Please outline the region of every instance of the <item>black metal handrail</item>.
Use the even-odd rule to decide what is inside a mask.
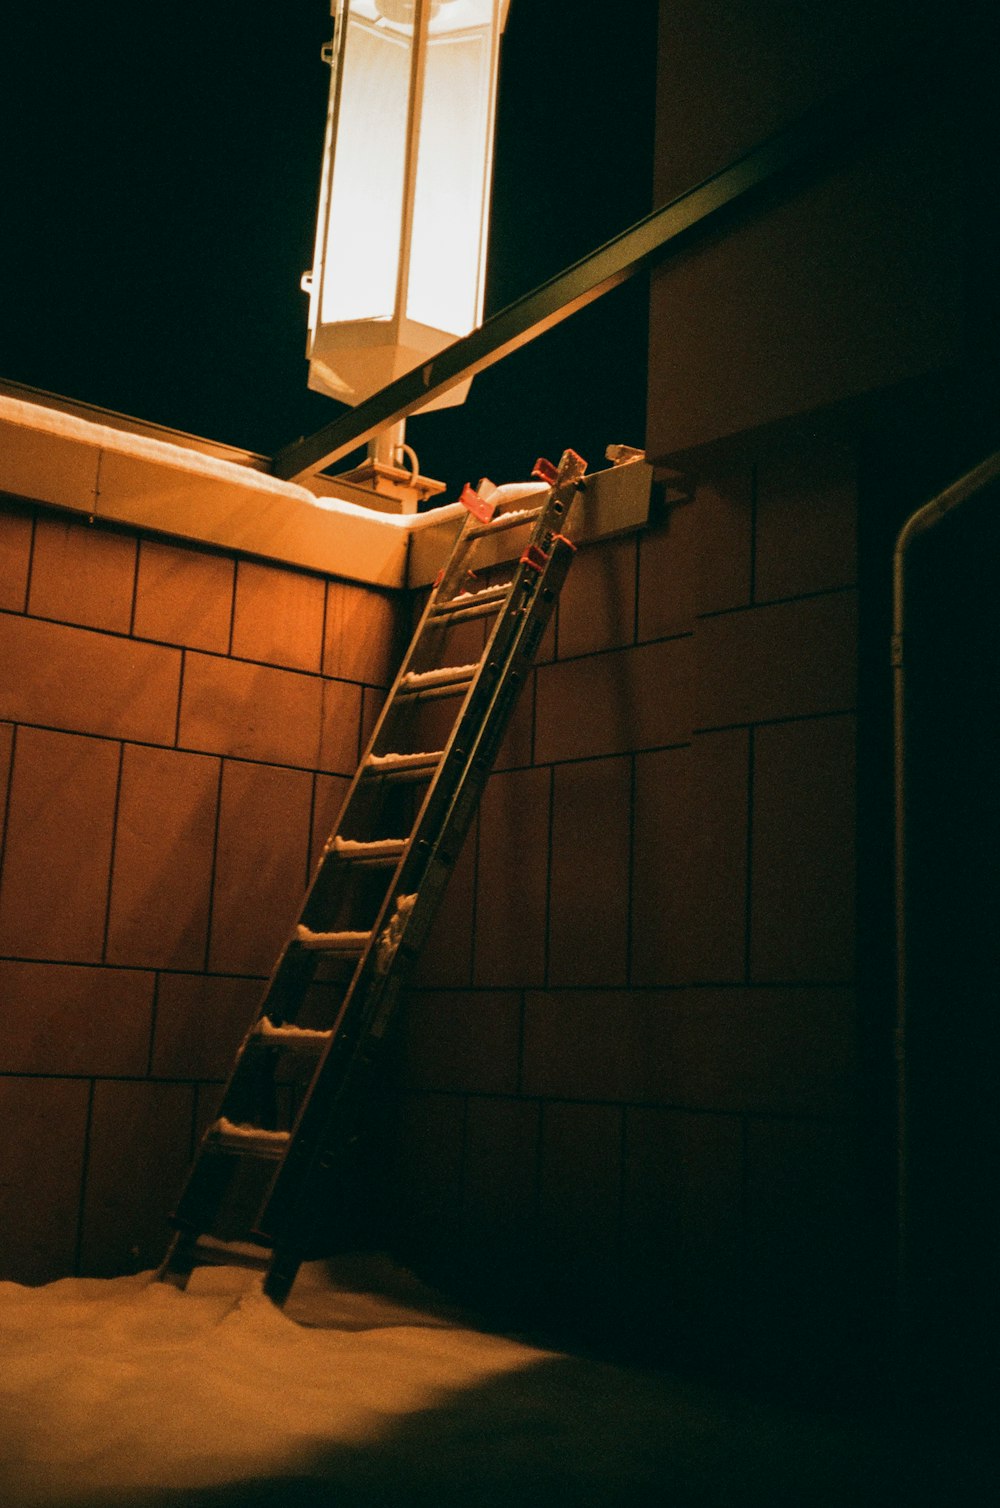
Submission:
[[[689,247],[695,240],[726,227],[776,193],[786,192],[808,181],[869,141],[874,129],[899,118],[904,109],[925,97],[913,72],[896,71],[871,74],[850,89],[810,111],[714,175],[640,221],[573,266],[490,318],[480,327],[314,433],[280,450],[271,465],[276,476],[294,481],[319,472],[458,383],[484,371],[627,280]]]

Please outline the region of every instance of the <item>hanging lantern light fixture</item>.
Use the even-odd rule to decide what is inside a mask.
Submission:
[[[481,322],[499,39],[506,16],[507,0],[331,0],[335,37],[325,53],[332,75],[313,270],[302,281],[310,296],[308,350],[310,387],[354,405],[472,330]],[[430,409],[463,401],[468,382],[428,404]]]

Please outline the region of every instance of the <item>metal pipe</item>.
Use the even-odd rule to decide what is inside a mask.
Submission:
[[[395,468],[401,464],[399,452],[403,450],[405,445],[405,420],[401,420],[396,423],[381,430],[368,443],[368,460],[376,464]]]
[[[909,1335],[913,1308],[909,1219],[910,1203],[907,1108],[908,1081],[906,1043],[908,995],[907,918],[907,812],[906,669],[905,658],[907,553],[916,538],[934,528],[946,515],[1000,479],[1000,452],[996,452],[910,515],[899,532],[893,556],[892,660],[893,674],[896,959],[896,1010],[895,1043],[897,1102],[897,1319],[899,1340],[905,1345]]]
[[[923,73],[912,75],[901,70],[872,76],[809,112],[707,180],[677,197],[553,279],[490,318],[482,326],[313,434],[279,451],[271,465],[275,476],[296,481],[320,471],[373,438],[379,431],[419,410],[433,397],[491,367],[598,298],[657,263],[688,248],[699,237],[719,228],[726,218],[754,203],[763,193],[823,167],[831,154],[869,143],[877,125],[898,119],[903,108],[924,103]]]

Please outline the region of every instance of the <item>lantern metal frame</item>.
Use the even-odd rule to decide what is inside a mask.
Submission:
[[[505,23],[509,0],[331,0],[335,36],[323,53],[332,70],[313,270],[302,281],[310,296],[308,351],[311,387],[354,405],[431,358],[481,323],[489,210],[499,40]],[[381,222],[393,225],[399,192],[398,251],[392,309],[377,309],[356,318],[324,320],[324,311],[336,299],[350,307],[350,292],[329,297],[330,281],[343,274],[335,236],[345,232],[344,201],[358,194],[358,207],[349,206],[360,247],[371,243],[372,227],[363,226],[360,188],[365,173],[376,174],[377,163],[364,168],[337,155],[347,149],[337,136],[346,123],[358,135],[358,121],[344,116],[351,107],[371,121],[380,119],[380,101],[360,93],[345,107],[348,70],[360,63],[362,38],[372,67],[383,66],[389,45],[410,50],[401,186],[395,178],[400,163],[393,159],[388,205],[369,196]],[[456,112],[462,109],[443,94],[449,68],[440,62],[447,46],[452,67],[479,68],[487,83],[486,98],[476,97],[477,120],[469,135],[483,146],[466,181],[474,186],[462,203],[464,238],[475,240],[474,290],[466,308],[471,318],[454,321],[449,329],[411,317],[415,243],[415,219],[427,197],[435,194],[434,168],[428,166],[429,110],[437,110],[441,119],[435,121],[439,149],[461,154],[466,148],[454,128]],[[422,228],[421,256],[428,262],[427,246],[446,246],[449,227]],[[468,382],[430,400],[427,409],[461,403],[468,390]],[[471,206],[478,196],[478,228],[470,239]],[[399,154],[399,137],[386,135],[387,151]],[[454,7],[459,27],[442,25]],[[391,439],[391,460],[402,443],[401,434]],[[467,60],[459,57],[456,42],[464,47]],[[428,79],[432,57],[437,73]]]

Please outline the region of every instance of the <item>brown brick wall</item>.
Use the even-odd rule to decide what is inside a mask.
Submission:
[[[369,722],[398,655],[398,598],[348,583],[77,521],[11,498],[0,500],[0,1264],[0,1278],[37,1282],[72,1273],[111,1274],[153,1264],[167,1241],[164,1219],[271,964],[357,759],[363,719]]]
[[[654,196],[659,205],[696,186],[839,92],[856,88],[858,104],[845,106],[845,129],[860,110],[885,104],[887,119],[873,124],[855,146],[767,206],[654,270],[651,283],[647,450],[656,460],[953,367],[969,357],[982,308],[963,238],[985,221],[974,186],[997,88],[987,71],[996,49],[977,33],[974,5],[949,18],[926,0],[795,0],[745,0],[724,10],[704,0],[667,0],[661,5]],[[888,103],[892,81],[911,68],[919,80],[908,97]],[[995,266],[995,227],[984,242]]]
[[[852,455],[833,443],[785,441],[740,464],[705,466],[692,501],[675,505],[646,534],[581,550],[483,801],[399,1025],[401,1086],[388,1232],[402,1257],[475,1293],[514,1302],[520,1313],[769,1367],[806,1354],[822,1368],[849,1356],[861,1322],[860,1056],[855,985],[855,481]],[[114,1273],[157,1260],[167,1211],[344,789],[399,652],[396,605],[388,594],[72,522],[12,503],[0,515],[6,656],[0,707],[0,1010],[0,1088],[6,1120],[30,1135],[4,1138],[4,1275],[35,1281],[69,1272]]]
[[[648,534],[581,550],[559,604],[557,628],[519,708],[515,758],[492,778],[412,993],[401,1041],[403,1194],[395,1209],[401,1251],[479,1294],[512,1297],[534,1314],[768,1366],[797,1353],[822,1369],[849,1358],[863,1320],[859,1284],[859,1052],[854,960],[855,708],[855,482],[852,456],[835,443],[786,442],[727,472],[706,465],[692,501],[676,505]]]

